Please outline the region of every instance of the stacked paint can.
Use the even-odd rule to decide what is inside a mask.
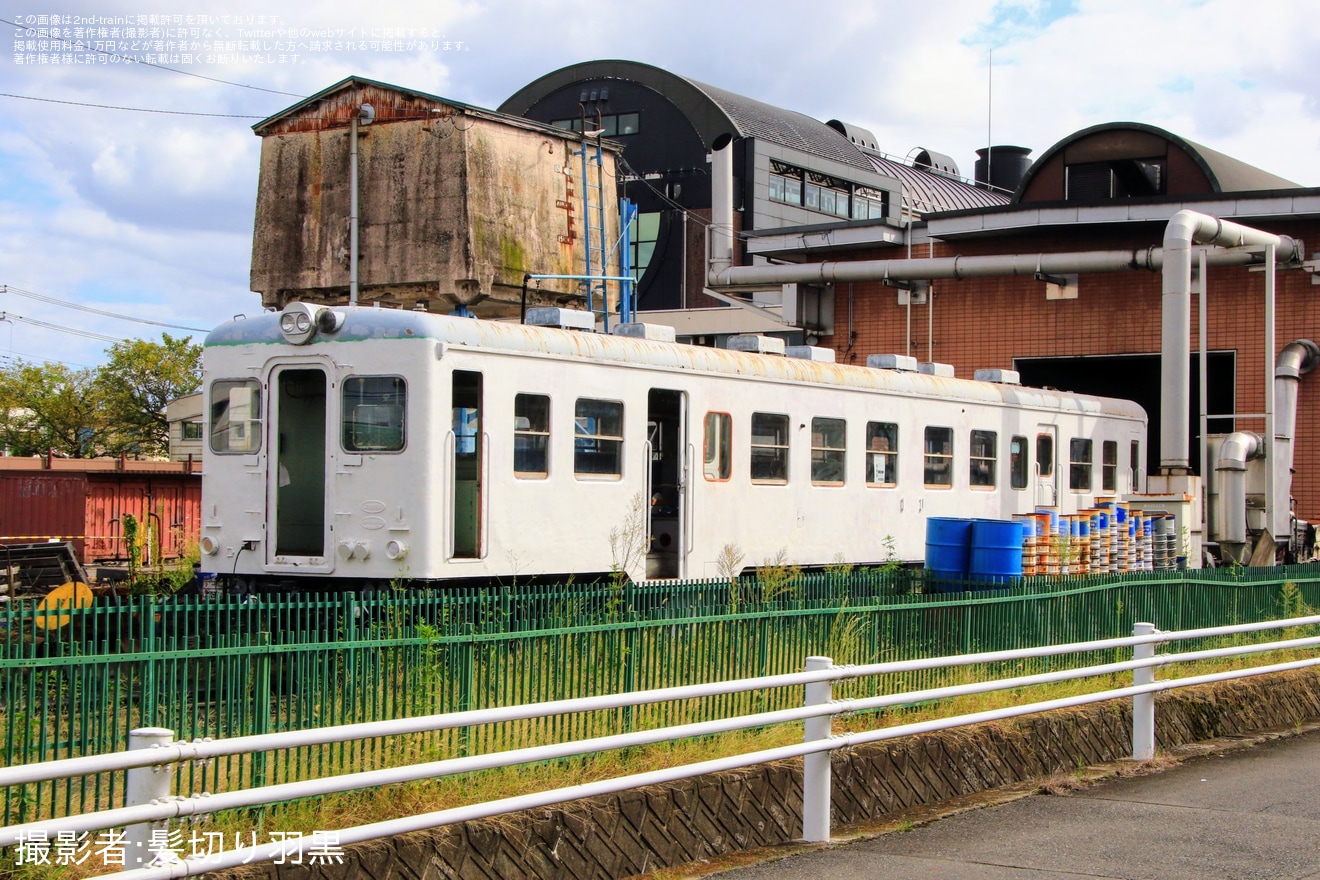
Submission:
[[[1077,574],[1112,573],[1174,569],[1177,564],[1177,539],[1174,517],[1168,513],[1132,511],[1125,502],[1104,501],[1096,508],[1082,510],[1075,514],[1060,514],[1054,509],[1041,508],[1036,513],[1013,517],[1023,530],[1022,571],[1024,575],[1056,576]]]

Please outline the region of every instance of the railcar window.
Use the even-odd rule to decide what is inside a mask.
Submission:
[[[1027,488],[1028,482],[1028,467],[1027,438],[1023,436],[1012,436],[1010,444],[1010,487],[1018,490]]]
[[[255,380],[219,380],[212,383],[210,405],[210,443],[212,451],[222,454],[246,454],[258,451],[261,443],[261,419],[262,405],[260,384]]]
[[[996,465],[997,449],[997,433],[983,430],[972,430],[970,440],[969,485],[979,487],[994,487],[997,483]]]
[[[1131,442],[1130,451],[1130,471],[1131,487],[1133,491],[1137,491],[1140,485],[1139,475],[1140,471],[1140,442],[1135,440]]]
[[[877,486],[896,486],[898,476],[898,425],[891,423],[869,422],[867,426],[866,471],[868,485]]]
[[[514,465],[515,475],[520,478],[545,478],[548,474],[548,445],[550,437],[550,398],[544,395],[528,394],[516,394],[514,409]]]
[[[769,483],[786,483],[788,478],[789,430],[788,415],[753,413],[751,419],[751,478],[754,482]]]
[[[1092,482],[1092,440],[1085,438],[1073,438],[1070,442],[1070,470],[1069,481],[1070,489],[1075,492],[1090,492]]]
[[[1052,476],[1054,468],[1054,449],[1053,436],[1049,434],[1038,434],[1036,442],[1036,458],[1038,477],[1047,478]]]
[[[1117,446],[1117,441],[1102,441],[1102,491],[1113,492],[1117,490],[1117,463],[1118,459]]]
[[[391,452],[403,450],[405,444],[407,391],[405,379],[395,376],[366,376],[345,378],[342,388],[342,414],[341,437],[345,452]]]
[[[725,481],[731,477],[731,415],[724,413],[709,412],[705,416],[703,469],[705,479],[713,481]]]
[[[623,403],[615,401],[581,398],[575,404],[575,445],[574,464],[575,474],[581,476],[599,476],[622,477],[623,416]]]
[[[843,485],[845,481],[846,441],[846,421],[841,419],[817,417],[812,420],[811,478],[814,485]]]
[[[936,427],[926,427],[924,434],[924,482],[926,486],[952,486],[953,432],[952,428]]]

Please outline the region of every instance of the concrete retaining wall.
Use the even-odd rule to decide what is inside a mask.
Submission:
[[[412,834],[350,848],[342,865],[310,867],[299,865],[260,865],[209,875],[233,880],[333,880],[401,878],[483,880],[612,880],[747,849],[790,842],[801,835],[801,762],[783,762],[497,818]],[[834,753],[832,818],[835,829],[913,807],[1123,758],[1130,753],[1130,703],[1106,704],[925,735]],[[1225,683],[1161,695],[1157,701],[1157,736],[1160,749],[1291,725],[1320,717],[1320,673],[1302,672]]]

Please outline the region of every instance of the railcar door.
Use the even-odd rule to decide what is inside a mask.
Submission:
[[[689,457],[686,410],[687,402],[685,392],[665,389],[651,389],[648,396],[648,418],[646,451],[647,463],[647,520],[649,541],[646,562],[646,577],[651,578],[684,578],[687,550],[686,541]]]
[[[269,497],[273,515],[269,518],[273,534],[267,536],[267,558],[270,563],[300,564],[309,559],[323,561],[326,556],[326,453],[328,376],[322,368],[290,365],[276,368],[272,375],[272,405],[270,439]]]
[[[1054,425],[1038,425],[1035,443],[1035,504],[1039,507],[1052,507],[1058,504],[1057,429]]]
[[[484,376],[478,372],[455,370],[453,374],[451,410],[452,418],[452,457],[450,462],[452,484],[451,559],[477,559],[483,557],[484,534],[483,529],[486,447],[482,393]]]

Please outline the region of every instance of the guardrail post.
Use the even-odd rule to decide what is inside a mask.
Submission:
[[[831,766],[831,751],[805,755],[803,766],[803,839],[808,842],[828,842],[830,838]],[[832,732],[832,716],[825,715],[804,720],[804,741],[828,739]],[[829,704],[832,700],[832,684],[828,681],[805,685],[805,705]],[[833,664],[830,657],[814,656],[806,658],[805,671],[829,669]]]
[[[1155,693],[1134,694],[1132,710],[1132,758],[1136,761],[1152,760],[1155,755]],[[1152,684],[1155,680],[1155,668],[1151,666],[1133,669],[1133,685]],[[1151,642],[1134,646],[1133,655],[1134,660],[1153,658],[1156,653],[1156,644]],[[1134,625],[1133,636],[1154,634],[1157,630],[1153,623],[1139,622]]]
[[[170,798],[171,764],[161,764],[128,769],[127,774],[125,807],[140,806]],[[128,870],[145,866],[154,858],[150,848],[153,843],[160,847],[160,842],[151,840],[153,829],[168,827],[166,821],[136,823],[125,828],[123,870]],[[173,730],[155,727],[145,727],[131,730],[129,750],[136,750],[167,746],[173,743]]]

